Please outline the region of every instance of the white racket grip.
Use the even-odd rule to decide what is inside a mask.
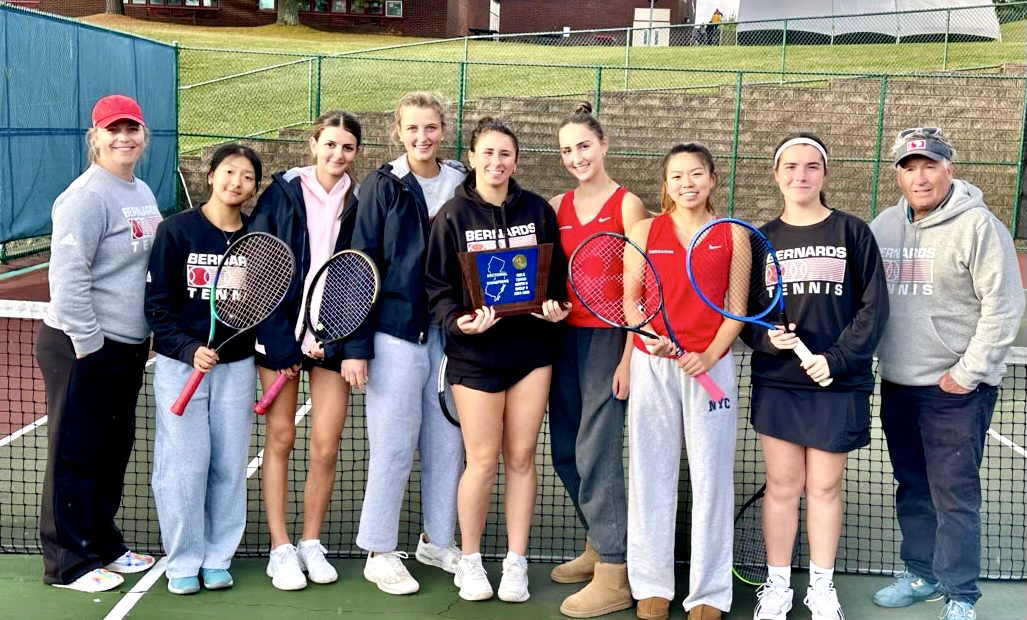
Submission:
[[[805,363],[812,359],[814,356],[805,344],[800,339],[794,351],[801,361]],[[829,377],[819,382],[819,385],[823,387],[828,387],[833,381],[833,377]]]

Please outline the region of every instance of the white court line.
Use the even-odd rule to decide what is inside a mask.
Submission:
[[[251,478],[261,466],[264,452],[262,448],[253,460],[247,465],[247,479]],[[311,405],[309,398],[303,406],[298,409],[295,416],[294,425],[298,426],[299,423],[305,415],[309,412]]]
[[[142,597],[165,572],[167,562],[167,558],[165,557],[157,561],[155,564],[131,590],[123,596],[111,611],[105,616],[104,620],[123,620]]]
[[[0,440],[0,449],[21,437],[31,432],[37,428],[46,424],[48,419],[48,415],[45,415],[40,418],[16,431],[10,435],[1,439]],[[150,358],[146,363],[146,367],[150,366],[155,362],[155,358]]]
[[[988,429],[987,433],[993,438],[1000,443],[1011,449],[1022,457],[1027,458],[1027,450],[1026,450],[1009,439],[992,429]]]

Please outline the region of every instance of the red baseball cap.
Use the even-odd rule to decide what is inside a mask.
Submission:
[[[130,97],[122,95],[109,95],[98,100],[94,106],[91,114],[92,126],[106,127],[120,120],[131,120],[145,126],[141,109],[137,102]]]

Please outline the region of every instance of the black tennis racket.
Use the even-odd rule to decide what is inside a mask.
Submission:
[[[733,566],[732,571],[739,580],[750,585],[758,586],[763,584],[767,577],[767,560],[762,525],[762,502],[766,489],[765,482],[755,494],[744,503],[738,512],[734,524]]]
[[[255,232],[243,236],[228,247],[211,283],[210,298],[210,329],[207,348],[213,344],[217,321],[237,331],[217,347],[218,352],[235,337],[263,321],[280,305],[290,286],[295,270],[294,256],[287,244],[270,234]],[[170,410],[177,415],[182,415],[205,374],[195,369]]]
[[[448,364],[448,356],[444,356],[440,368],[438,378],[438,397],[441,410],[447,420],[456,427],[460,427],[459,416],[452,393],[450,385],[446,377],[446,372]]]
[[[573,291],[585,309],[605,323],[654,339],[656,335],[644,328],[660,313],[669,337],[676,347],[678,357],[684,356],[684,350],[671,328],[664,304],[662,284],[654,266],[644,250],[624,235],[610,232],[599,232],[585,239],[573,252],[569,261],[569,280]],[[714,401],[721,401],[725,394],[706,373],[694,377]]]
[[[370,314],[378,297],[380,285],[380,278],[375,262],[362,252],[348,249],[337,253],[327,260],[316,273],[311,283],[305,299],[305,326],[322,345],[337,342],[349,336],[359,328]],[[286,375],[280,374],[254,407],[255,413],[264,414],[276,398],[288,379]]]
[[[790,324],[784,307],[782,270],[773,245],[757,228],[747,222],[731,217],[711,221],[696,233],[691,240],[686,263],[689,280],[699,297],[711,308],[727,318],[759,325],[769,329],[777,329],[768,319],[778,319],[786,329]],[[800,340],[795,352],[801,361],[806,362],[815,356]],[[823,388],[834,382],[831,376],[819,382]]]

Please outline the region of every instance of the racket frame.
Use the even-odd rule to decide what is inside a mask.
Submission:
[[[461,426],[459,420],[459,415],[458,411],[450,411],[447,403],[446,394],[448,388],[450,390],[446,374],[448,363],[448,356],[444,355],[440,366],[437,385],[439,405],[442,412],[447,421],[458,428]]]
[[[760,511],[760,519],[756,521],[761,525],[758,532],[760,541],[763,546],[762,560],[754,566],[761,569],[758,576],[750,577],[750,571],[742,571],[743,564],[738,553],[733,553],[732,572],[738,580],[749,585],[756,586],[762,585],[766,579],[766,558],[765,543],[762,530],[762,511]],[[744,503],[737,513],[734,522],[734,540],[739,541],[738,525],[743,516],[755,503],[764,497],[766,489],[766,482]],[[749,566],[752,562],[746,562],[744,566]]]
[[[772,330],[778,327],[762,319],[774,310],[778,310],[782,319],[784,328],[787,332],[790,324],[783,300],[783,273],[773,245],[765,235],[749,222],[735,218],[719,218],[709,222],[695,233],[689,245],[686,257],[686,272],[693,290],[706,305],[726,318],[758,325]],[[736,224],[743,227],[763,240],[769,250],[768,254],[776,274],[776,280],[772,300],[761,313],[750,316],[740,316],[730,312],[708,299],[696,282],[693,272],[692,261],[692,250],[696,243],[705,238],[705,234],[713,227],[724,223]],[[810,360],[815,356],[800,339],[794,351],[802,363]],[[818,382],[823,388],[832,384],[833,376]],[[765,271],[767,266],[765,257],[761,269]],[[757,266],[754,257],[753,268]]]

